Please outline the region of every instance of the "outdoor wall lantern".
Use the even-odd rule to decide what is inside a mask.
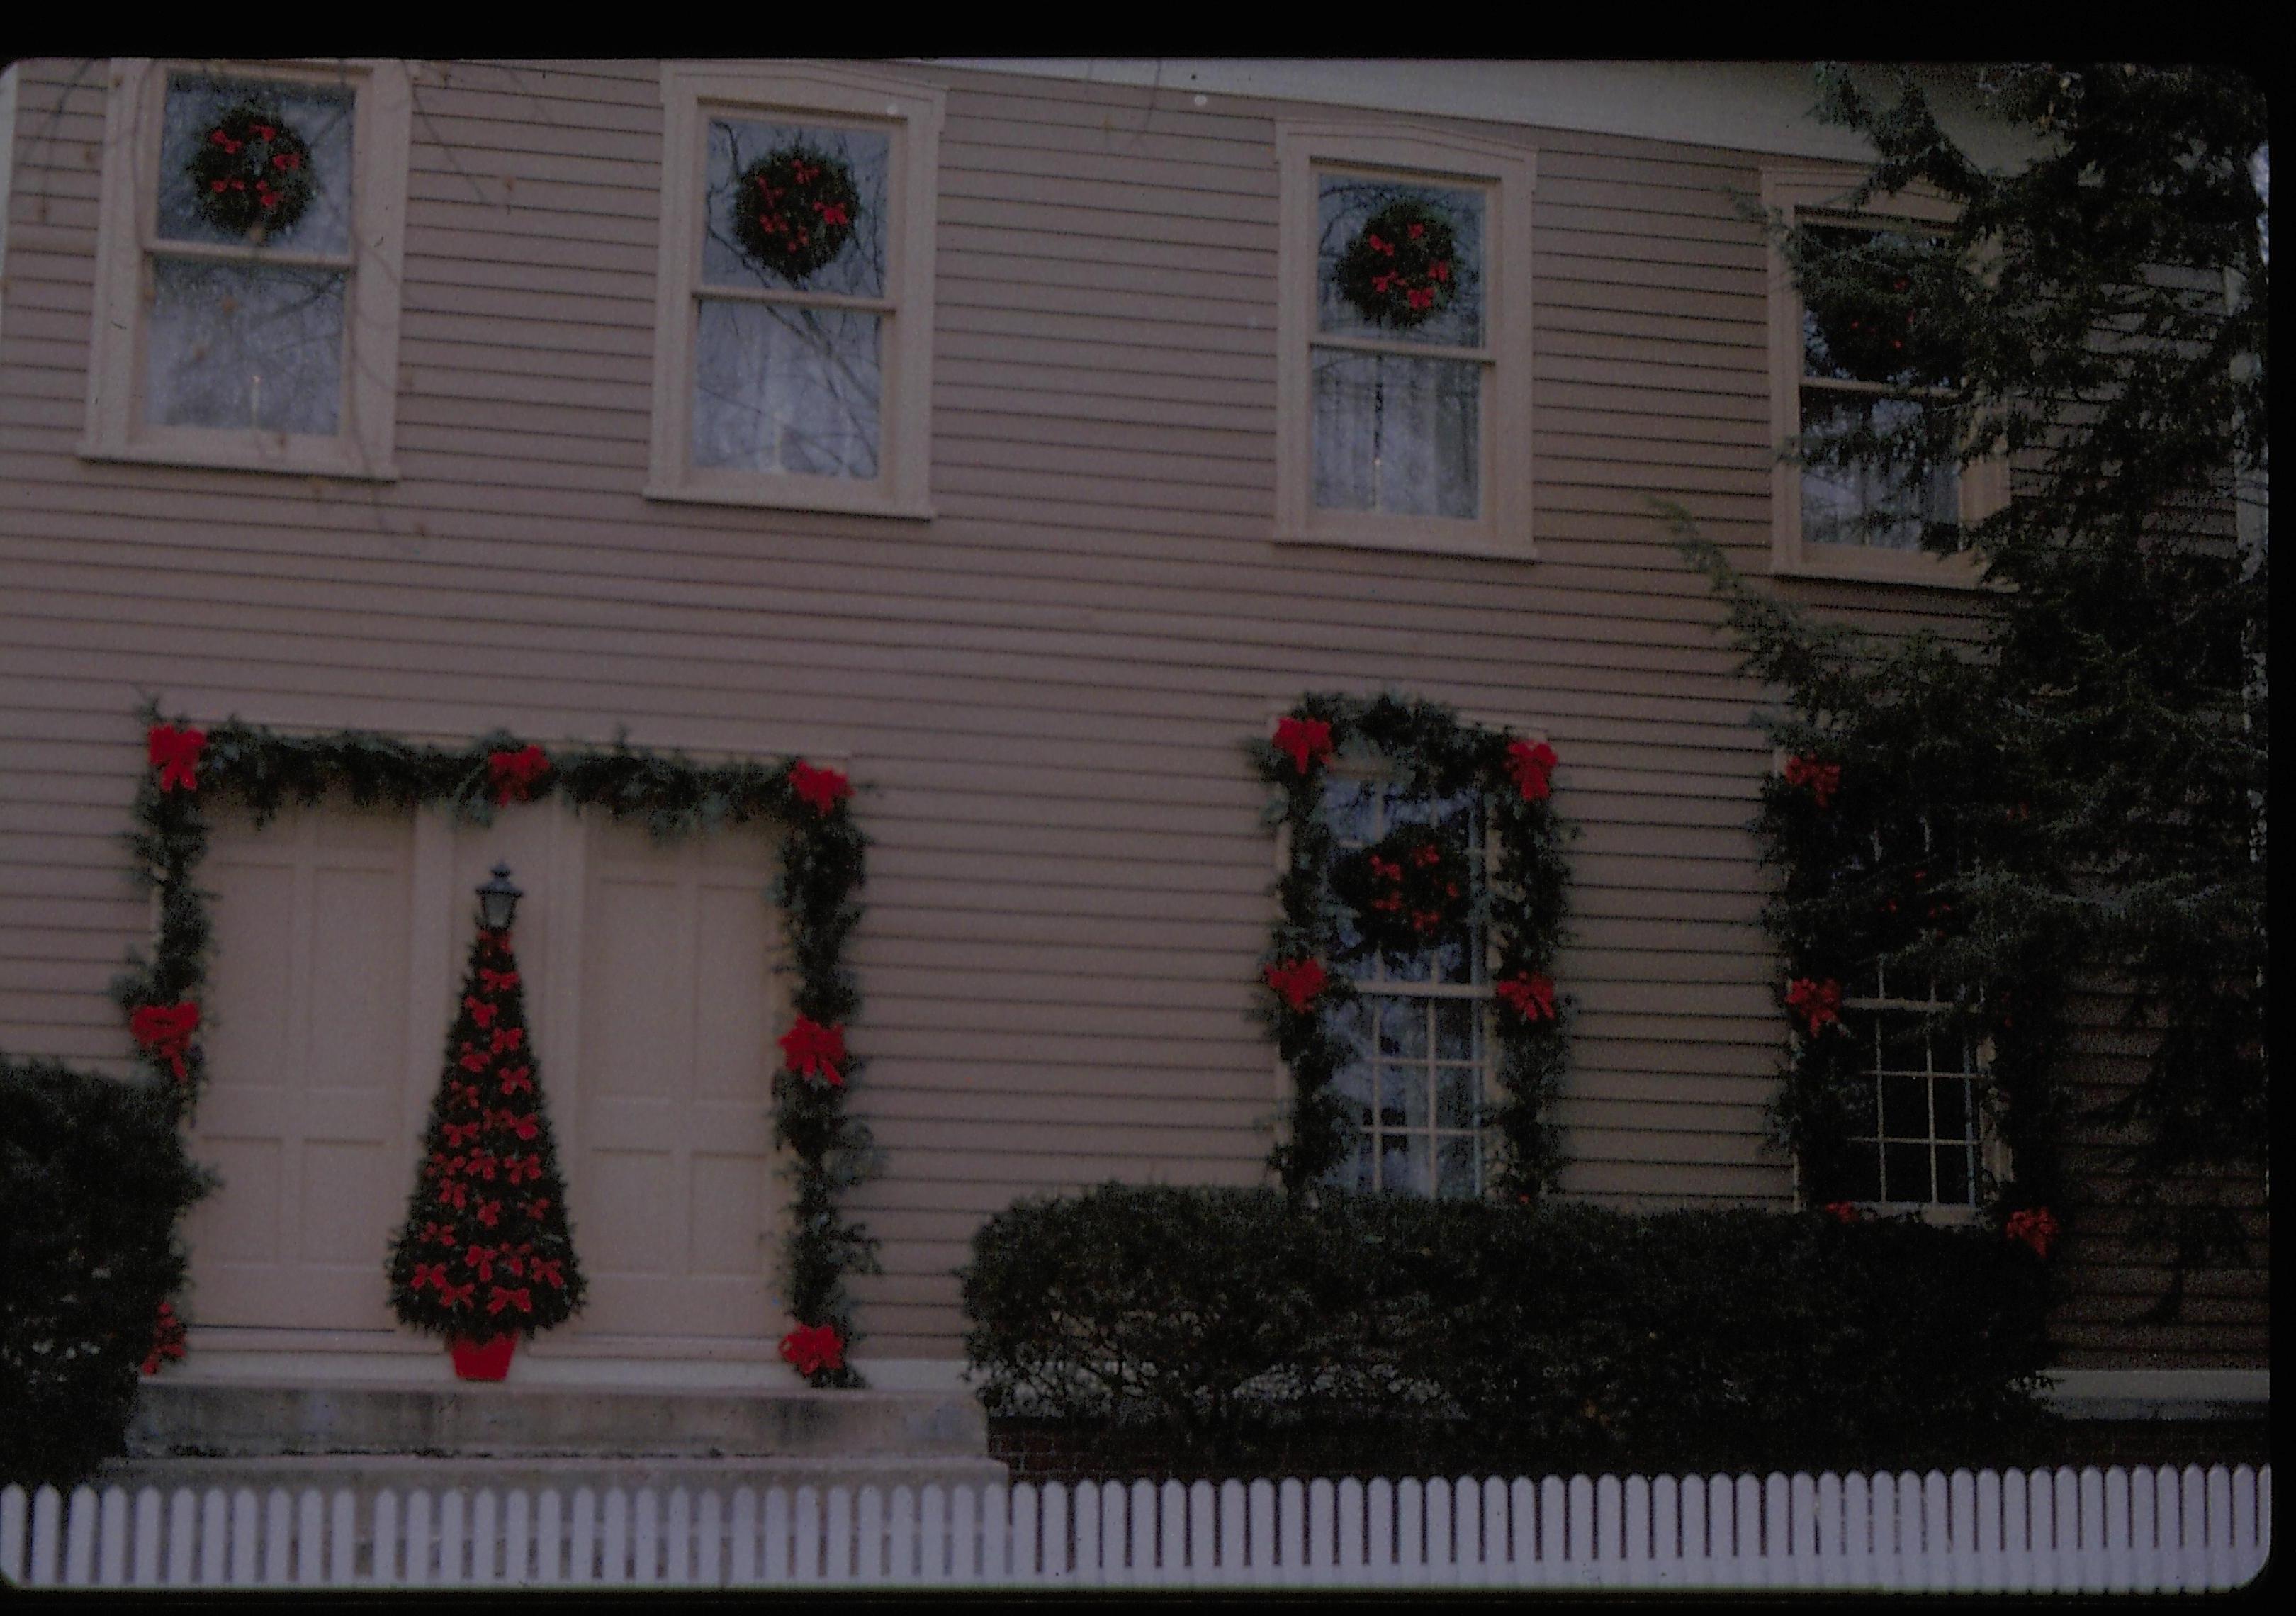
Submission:
[[[510,881],[510,866],[499,861],[493,868],[491,879],[476,888],[483,923],[490,930],[502,931],[510,928],[522,890]]]

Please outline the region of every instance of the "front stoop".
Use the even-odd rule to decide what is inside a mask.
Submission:
[[[155,1381],[145,1385],[127,1435],[130,1456],[367,1454],[549,1457],[566,1456],[986,1457],[988,1424],[976,1401],[960,1393],[887,1390],[612,1389],[562,1385],[458,1384],[445,1388],[376,1385],[264,1385]]]

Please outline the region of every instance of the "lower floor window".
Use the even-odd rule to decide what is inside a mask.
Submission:
[[[1860,1044],[1870,1101],[1866,1131],[1851,1136],[1851,1199],[1882,1203],[1972,1206],[1979,1201],[1983,1168],[1980,1118],[1983,1076],[1980,1050],[1970,1034],[1940,1019],[1954,1007],[1930,984],[1920,984],[1915,997],[1897,990],[1877,972],[1872,997],[1848,1000],[1844,1021]]]

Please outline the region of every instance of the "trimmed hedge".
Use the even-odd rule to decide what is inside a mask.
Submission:
[[[1074,1197],[1022,1201],[981,1227],[963,1278],[967,1351],[989,1413],[1103,1427],[1130,1444],[1158,1432],[1175,1464],[1258,1463],[1353,1426],[1406,1432],[1406,1448],[1496,1465],[1687,1470],[1915,1464],[1955,1458],[2045,1422],[2037,1378],[2047,1360],[2046,1288],[2038,1259],[1996,1234],[1890,1220],[1845,1226],[1823,1214],[1688,1210],[1636,1216],[1585,1205],[1521,1207],[1324,1192],[1316,1208],[1290,1205],[1276,1191],[1107,1185]]]
[[[161,1303],[179,1292],[186,1260],[174,1233],[180,1212],[205,1192],[208,1180],[185,1157],[163,1094],[152,1087],[78,1072],[52,1062],[0,1061],[0,1482],[75,1484],[120,1452]]]

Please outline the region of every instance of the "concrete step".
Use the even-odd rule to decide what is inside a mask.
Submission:
[[[850,1463],[884,1459],[987,1460],[987,1424],[977,1400],[957,1391],[668,1387],[647,1388],[470,1382],[434,1386],[326,1381],[269,1384],[160,1378],[145,1383],[127,1437],[130,1460],[391,1455],[443,1458],[763,1459]]]

